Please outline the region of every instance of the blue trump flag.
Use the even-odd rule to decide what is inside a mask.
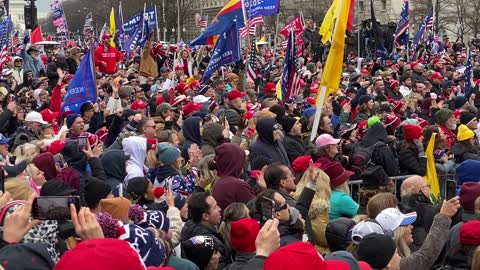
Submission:
[[[227,30],[220,36],[216,44],[210,61],[204,73],[202,80],[204,82],[206,82],[216,70],[222,66],[226,65],[233,62],[240,60],[240,49],[239,34],[236,21],[232,21],[228,26]]]
[[[292,89],[293,78],[296,72],[295,67],[296,50],[295,35],[294,31],[290,31],[289,36],[286,53],[282,78],[282,99],[285,100],[289,99],[291,95]]]
[[[281,0],[245,0],[244,2],[247,15],[250,19],[260,16],[267,16],[277,14],[279,13],[280,1]]]
[[[82,60],[68,88],[67,93],[64,99],[62,106],[62,114],[65,112],[71,111],[75,113],[80,113],[80,108],[83,103],[90,101],[95,104],[97,100],[97,92],[94,73],[94,66],[92,49],[89,49]]]

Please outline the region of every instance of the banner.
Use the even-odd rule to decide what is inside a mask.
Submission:
[[[13,27],[13,24],[10,16],[7,16],[0,24],[0,48],[3,48],[3,46],[7,46],[8,47],[9,36],[12,31]]]
[[[144,16],[142,11],[134,15],[125,21],[124,20],[123,29],[126,36],[125,38],[135,32],[137,28],[137,26],[142,24]],[[148,17],[147,18],[146,16],[149,29],[156,29],[158,28],[157,23],[157,15],[155,10],[155,6],[151,6],[151,7],[146,8],[145,12]]]
[[[267,16],[277,14],[279,13],[280,1],[278,0],[245,0],[244,2],[247,15],[247,17],[251,19],[256,17],[259,16]]]
[[[240,48],[239,35],[236,21],[232,21],[228,27],[226,32],[221,34],[216,44],[210,61],[205,71],[202,81],[205,82],[209,79],[212,74],[222,66],[226,65],[233,62],[240,60]]]
[[[288,38],[290,33],[290,30],[293,30],[297,35],[302,33],[303,31],[303,24],[301,19],[300,16],[296,16],[293,20],[288,23],[283,29],[279,31],[279,34],[283,35],[286,38]]]
[[[140,20],[139,26],[135,28],[135,32],[133,34],[129,35],[128,39],[125,40],[124,47],[123,49],[129,54],[134,51],[142,39],[142,27],[141,22]]]
[[[89,101],[96,104],[97,98],[97,92],[94,71],[93,52],[90,48],[82,60],[68,88],[67,93],[64,99],[62,106],[62,113],[69,111],[79,114],[81,105]]]

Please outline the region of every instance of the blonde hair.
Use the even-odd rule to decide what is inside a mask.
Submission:
[[[320,169],[314,167],[313,172],[315,176],[318,172],[318,176],[316,186],[316,191],[309,210],[309,215],[310,219],[313,219],[321,213],[327,211],[328,213],[330,206],[330,199],[331,195],[330,180],[327,174],[326,174]],[[296,191],[292,195],[297,201],[300,197],[300,195],[307,184],[310,180],[310,174],[308,169],[303,175],[297,185]]]
[[[472,260],[471,269],[474,270],[480,270],[480,246],[478,246],[475,250]]]
[[[348,181],[345,181],[345,182],[335,188],[335,190],[338,190],[343,192],[347,194],[350,194],[350,189],[348,183]]]
[[[35,170],[40,170],[37,166],[32,163],[29,163],[27,166],[25,171],[28,176],[32,178],[35,176],[34,173]]]
[[[393,238],[397,248],[399,255],[403,258],[409,256],[411,253],[411,251],[404,239],[403,237],[407,231],[408,227],[406,226],[401,226],[394,230],[394,236]]]
[[[28,200],[32,193],[36,193],[35,192],[32,187],[31,187],[23,180],[19,178],[14,178],[5,182],[5,190],[9,192],[12,196],[13,201],[14,200]]]
[[[145,164],[148,168],[155,168],[161,165],[161,163],[157,158],[157,151],[155,150],[148,150],[147,153],[146,157]]]
[[[36,156],[40,153],[40,148],[37,146],[31,143],[26,143],[16,147],[13,153],[13,154],[16,158],[15,160],[15,164],[18,164],[24,161],[27,163],[31,163]]]
[[[207,186],[209,185],[213,185],[214,182],[216,178],[216,170],[210,170],[208,167],[209,162],[213,161],[215,156],[214,154],[210,154],[210,155],[205,156],[200,160],[199,165],[199,175],[203,177],[207,184]]]

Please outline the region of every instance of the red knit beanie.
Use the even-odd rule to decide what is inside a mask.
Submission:
[[[474,220],[473,221],[469,221],[463,224],[460,228],[460,242],[462,245],[471,246],[476,246],[480,245],[480,221]]]
[[[233,248],[236,252],[256,252],[255,241],[260,229],[260,225],[255,219],[249,218],[244,218],[237,221],[231,222],[230,227],[230,238],[231,244]]]
[[[404,132],[405,138],[407,142],[413,142],[415,139],[419,139],[422,135],[422,129],[420,126],[412,125],[408,125],[408,124],[404,126]]]

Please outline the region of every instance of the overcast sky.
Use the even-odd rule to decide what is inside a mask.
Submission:
[[[36,4],[39,12],[47,12],[49,11],[49,7],[53,0],[39,0],[41,1],[36,1]]]

